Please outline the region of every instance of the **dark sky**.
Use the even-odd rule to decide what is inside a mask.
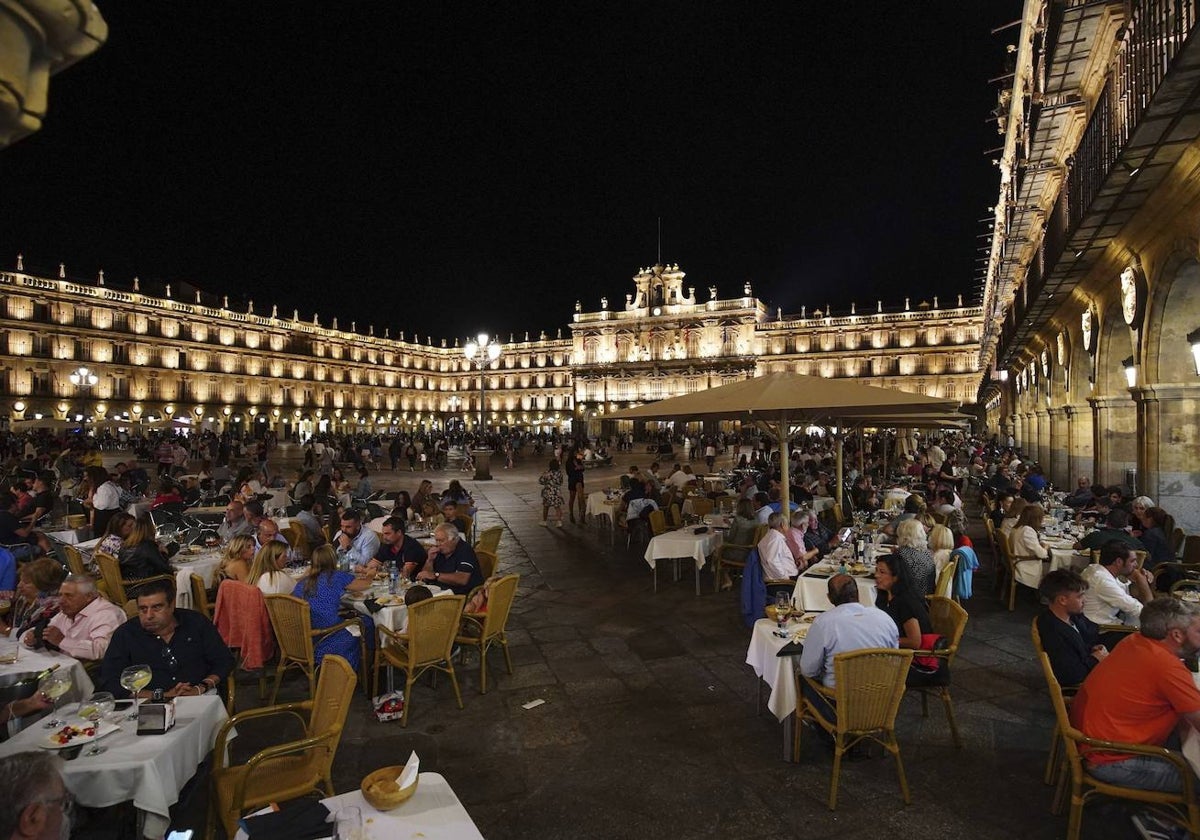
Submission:
[[[1020,0],[938,0],[928,3],[630,3],[156,2],[98,1],[111,30],[101,51],[51,80],[50,114],[42,130],[0,154],[0,263],[7,267],[24,251],[27,269],[90,278],[102,267],[110,284],[188,282],[215,295],[254,299],[257,311],[331,318],[445,337],[491,331],[553,330],[568,323],[577,297],[592,311],[603,294],[621,304],[639,267],[655,263],[657,218],[662,217],[662,258],[679,264],[703,297],[711,283],[732,298],[749,279],[760,298],[789,312],[831,304],[977,295],[974,263],[985,210],[995,201],[999,175],[984,152],[1002,142],[987,118],[1005,50],[1016,29],[994,36],[988,31],[1018,17]]]

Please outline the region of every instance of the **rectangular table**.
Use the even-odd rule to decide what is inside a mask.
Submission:
[[[828,579],[837,573],[838,566],[822,563],[810,567],[797,578],[793,593],[793,602],[796,608],[813,612],[822,612],[832,609],[832,605],[828,598]],[[863,575],[853,575],[859,590],[859,602],[868,605],[875,605],[876,591],[873,576]]]
[[[676,531],[669,531],[652,538],[646,548],[644,558],[653,571],[654,591],[657,592],[657,573],[656,564],[659,559],[671,559],[692,558],[695,562],[695,581],[696,595],[700,595],[700,572],[709,556],[722,544],[722,533],[711,528],[701,534],[694,533],[694,528],[687,528]]]
[[[445,778],[439,773],[425,772],[419,774],[417,789],[411,798],[394,809],[384,812],[376,810],[366,802],[359,790],[321,800],[334,816],[340,808],[353,807],[360,809],[363,823],[362,840],[396,840],[400,838],[423,838],[427,840],[483,840],[483,837]],[[248,835],[240,828],[235,840],[248,840]]]
[[[228,718],[223,701],[216,694],[176,698],[176,725],[164,735],[137,736],[135,721],[121,721],[121,731],[101,740],[107,751],[97,756],[83,755],[65,763],[63,775],[68,788],[82,806],[103,808],[131,800],[138,810],[142,836],[161,840],[170,826],[169,813],[184,786],[213,747],[218,729]],[[36,723],[0,746],[0,756],[38,749],[49,733]]]
[[[792,728],[795,724],[794,714],[797,702],[795,673],[799,663],[799,656],[777,656],[777,652],[791,640],[774,635],[777,623],[764,617],[755,622],[745,660],[755,673],[770,689],[767,705],[768,710],[783,724],[783,756],[785,761],[795,761],[792,751]],[[793,631],[797,626],[795,619],[787,626]],[[760,690],[756,687],[756,696],[761,700]],[[802,618],[812,618],[811,613]]]

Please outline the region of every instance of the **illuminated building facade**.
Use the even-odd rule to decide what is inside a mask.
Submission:
[[[363,331],[276,312],[232,311],[227,301],[177,300],[169,286],[154,294],[106,285],[102,274],[94,283],[45,277],[24,272],[19,261],[17,271],[0,272],[0,363],[3,367],[2,414],[16,420],[88,421],[100,427],[139,424],[272,430],[280,434],[477,426],[481,398],[486,426],[609,433],[634,427],[604,422],[604,414],[625,406],[707,388],[733,380],[783,370],[857,380],[972,403],[978,388],[980,309],[960,306],[941,308],[936,300],[903,310],[838,313],[803,310],[798,317],[769,312],[745,284],[740,298],[720,299],[716,287],[707,288],[708,299],[699,303],[676,265],[640,270],[623,309],[584,313],[578,304],[570,336],[506,341],[501,357],[486,364],[482,395],[479,370],[468,362],[457,340]]]

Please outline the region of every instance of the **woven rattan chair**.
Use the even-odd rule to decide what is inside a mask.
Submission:
[[[511,574],[494,580],[489,583],[487,610],[483,613],[463,613],[460,633],[455,640],[457,644],[478,647],[480,655],[480,693],[485,695],[487,688],[487,651],[497,644],[502,650],[508,674],[513,673],[506,634],[506,625],[519,581],[519,575]]]
[[[477,552],[483,550],[495,554],[498,552],[498,546],[503,534],[503,526],[497,526],[483,530],[480,534],[478,540],[474,546]]]
[[[1044,773],[1044,783],[1048,785],[1054,784],[1055,780],[1064,769],[1065,756],[1062,747],[1062,733],[1056,721],[1052,736]],[[1045,654],[1038,626],[1038,618],[1035,616],[1031,623],[1031,636],[1035,654],[1040,656]],[[1059,684],[1060,689],[1063,693],[1065,702],[1069,707],[1074,694],[1078,689],[1078,685],[1064,686]]]
[[[886,649],[863,649],[834,656],[835,688],[831,690],[797,672],[797,718],[794,729],[793,755],[799,755],[803,720],[811,720],[834,738],[834,758],[828,807],[836,810],[838,786],[842,758],[853,746],[865,740],[874,740],[895,758],[900,787],[905,805],[910,804],[911,799],[895,733],[895,720],[905,689],[905,682],[914,653],[910,650]],[[806,698],[803,689],[804,680],[813,689],[829,699],[836,708],[836,722],[831,722],[820,709]]]
[[[713,514],[714,504],[712,500],[707,498],[697,497],[692,500],[692,515],[700,517]]]
[[[63,544],[62,549],[64,554],[67,559],[68,568],[72,574],[82,576],[90,576],[84,563],[82,555],[75,546]]]
[[[311,612],[309,603],[303,599],[288,595],[268,595],[265,599],[278,650],[279,657],[270,702],[274,705],[285,671],[294,668],[300,670],[308,679],[310,696],[313,696],[317,679],[314,647],[323,639],[349,627],[355,626],[359,627],[360,659],[365,669],[366,661],[366,644],[362,634],[363,625],[357,617],[346,620],[327,628],[313,629],[311,623]]]
[[[190,585],[194,610],[200,613],[211,620],[214,613],[214,605],[209,602],[208,595],[203,578],[199,574],[192,573],[190,576]]]
[[[666,512],[667,521],[669,526],[677,528],[683,525],[681,510],[679,504],[674,502],[669,505],[664,505],[663,508]]]
[[[332,654],[325,658],[313,700],[249,710],[235,715],[225,722],[217,735],[212,761],[206,840],[213,840],[218,820],[229,839],[236,835],[240,818],[248,811],[272,803],[297,798],[319,790],[329,797],[334,794],[331,771],[356,683],[356,676],[348,661]],[[245,725],[247,721],[283,714],[294,715],[304,727],[304,738],[259,750],[244,765],[226,766],[227,744],[234,727]]]
[[[136,603],[131,594],[136,592],[138,587],[154,581],[167,580],[174,582],[175,578],[171,575],[159,575],[141,579],[124,579],[121,575],[119,562],[115,556],[96,551],[94,559],[101,572],[101,577],[108,599],[117,605],[123,605],[128,617],[135,617],[137,613]]]
[[[310,558],[312,549],[309,538],[308,532],[302,522],[294,521],[289,524],[287,532],[285,536],[290,546],[298,556],[306,560]]]
[[[669,529],[667,525],[665,515],[662,510],[655,510],[650,512],[648,519],[650,531],[652,536],[658,536],[667,532]]]
[[[726,495],[719,498],[716,503],[718,511],[724,514],[733,514],[739,497]]]
[[[1018,564],[1024,562],[1034,562],[1045,565],[1046,561],[1034,556],[1026,556],[1012,555],[1008,541],[1003,533],[997,533],[1001,552],[1007,571],[1007,605],[1010,612],[1014,611],[1016,594],[1019,583],[1016,572]]]
[[[401,725],[406,728],[412,701],[412,690],[417,678],[426,671],[442,671],[448,674],[453,687],[459,709],[464,708],[451,656],[452,649],[460,624],[465,596],[438,596],[408,607],[407,633],[399,634],[377,624],[380,639],[376,649],[374,663],[374,684],[376,697],[379,692],[379,671],[385,664],[406,671],[406,682]]]
[[[953,598],[953,585],[959,559],[955,558],[947,562],[938,575],[934,594],[941,597],[949,598]]]
[[[1200,807],[1197,803],[1193,770],[1182,754],[1162,747],[1106,741],[1088,737],[1071,724],[1062,690],[1055,679],[1048,655],[1042,652],[1039,658],[1055,713],[1069,772],[1063,775],[1063,782],[1069,786],[1070,806],[1068,821],[1067,840],[1079,840],[1083,806],[1089,798],[1097,794],[1140,802],[1156,806],[1155,811],[1186,828],[1194,838],[1200,835]],[[1182,777],[1183,789],[1178,793],[1146,790],[1112,784],[1090,775],[1080,753],[1080,746],[1162,759],[1174,765]]]
[[[917,656],[933,656],[946,661],[939,671],[939,684],[909,686],[911,690],[921,694],[923,716],[928,717],[928,699],[930,694],[934,694],[940,698],[943,704],[955,747],[962,749],[962,743],[956,722],[950,690],[950,681],[953,663],[967,623],[968,615],[963,607],[949,598],[935,595],[928,598],[930,621],[934,633],[943,636],[949,645],[943,650],[935,651],[918,650],[913,653]]]
[[[494,552],[482,549],[476,549],[475,553],[479,564],[482,577],[486,580],[495,574],[498,564],[498,557]]]

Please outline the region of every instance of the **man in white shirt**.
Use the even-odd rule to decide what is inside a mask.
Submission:
[[[755,507],[755,516],[758,524],[768,524],[768,520],[771,514],[777,511],[771,506],[768,494],[760,491],[756,493],[753,500]]]
[[[339,560],[348,561],[351,566],[365,565],[377,555],[380,547],[379,539],[372,530],[363,526],[360,512],[353,508],[347,508],[341,515],[341,529],[335,537],[333,543]]]
[[[1139,625],[1142,606],[1153,599],[1152,575],[1148,570],[1135,568],[1137,558],[1134,549],[1125,543],[1113,539],[1102,547],[1099,562],[1090,564],[1080,574],[1088,585],[1088,594],[1083,611],[1084,616],[1096,624],[1124,624],[1135,627]],[[1120,576],[1128,577],[1129,583],[1121,583]]]
[[[765,580],[794,580],[801,570],[787,543],[784,531],[784,519],[782,513],[772,512],[766,522],[769,529],[757,546]]]
[[[884,611],[861,603],[857,582],[848,574],[836,574],[827,582],[827,595],[834,608],[816,617],[804,641],[799,667],[802,675],[819,680],[827,688],[835,687],[834,658],[839,653],[872,648],[898,648],[898,629],[894,620]],[[829,700],[803,683],[804,695],[832,721],[836,721],[836,711]]]
[[[947,456],[944,450],[935,442],[930,445],[926,452],[926,458],[929,464],[933,467],[935,471],[940,471],[941,467]]]

